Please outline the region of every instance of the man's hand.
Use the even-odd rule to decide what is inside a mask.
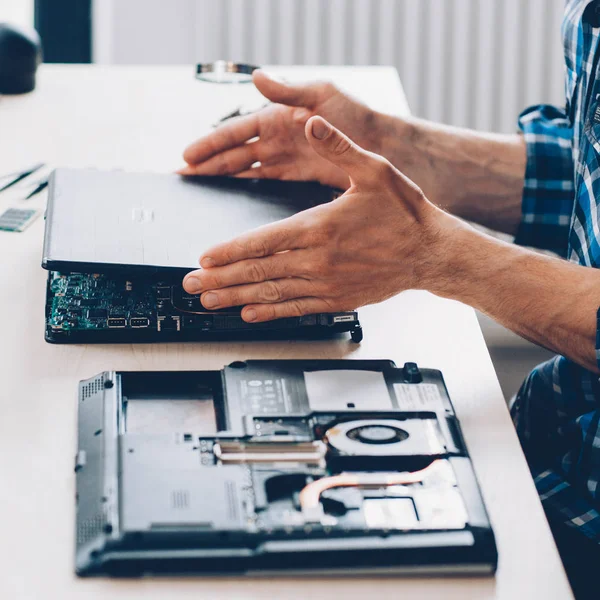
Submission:
[[[321,312],[344,311],[382,301],[406,289],[427,287],[427,279],[442,261],[444,239],[440,231],[462,226],[457,220],[438,209],[426,199],[419,188],[383,158],[364,150],[320,117],[312,117],[306,124],[307,146],[349,178],[351,185],[344,195],[329,204],[316,207],[279,222],[263,227],[206,251],[199,262],[203,268],[187,275],[183,284],[187,293],[202,293],[201,300],[206,308],[215,309],[245,304],[242,315],[244,321],[255,322]]]
[[[215,131],[192,144],[184,151],[184,160],[189,164],[178,172],[185,175],[234,175],[240,177],[256,177],[287,180],[312,180],[344,189],[349,186],[348,177],[339,167],[319,157],[310,147],[304,134],[305,124],[312,115],[320,115],[348,134],[359,144],[369,150],[379,152],[379,142],[384,136],[378,125],[378,114],[339,90],[332,83],[317,83],[292,85],[278,82],[258,69],[253,75],[254,84],[264,96],[275,103],[251,115],[235,118],[220,126]],[[251,168],[258,161],[260,166]]]

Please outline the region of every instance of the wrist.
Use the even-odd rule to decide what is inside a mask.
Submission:
[[[427,161],[423,159],[423,154],[419,149],[419,142],[421,135],[420,121],[412,117],[397,117],[381,113],[377,113],[377,120],[378,125],[376,129],[378,137],[378,148],[375,152],[386,158],[397,168],[420,186],[429,198],[430,192],[427,188],[427,183],[430,177],[424,176],[427,166]]]
[[[426,290],[440,296],[452,299],[461,300],[465,289],[470,279],[471,261],[477,253],[477,238],[481,239],[478,233],[467,223],[432,205],[428,209],[432,212],[423,222],[423,230],[419,236],[422,252],[415,268],[416,288]]]
[[[497,304],[501,293],[514,294],[515,275],[526,270],[530,255],[510,244],[481,233],[463,220],[437,209],[443,215],[442,224],[438,226],[438,231],[429,262],[430,268],[426,268],[422,278],[423,288],[441,297],[459,301],[488,313],[491,307]]]

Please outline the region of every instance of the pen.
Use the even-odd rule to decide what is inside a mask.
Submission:
[[[6,177],[12,177],[4,186],[0,187],[0,193],[18,183],[32,174],[43,167],[44,165],[43,163],[39,163],[25,170],[8,175]]]
[[[27,200],[31,198],[43,190],[47,187],[49,182],[48,179],[44,179],[46,180],[41,180],[38,184],[23,200]]]

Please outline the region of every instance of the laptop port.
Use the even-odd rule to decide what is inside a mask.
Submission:
[[[124,318],[108,318],[107,321],[107,326],[110,328],[125,328],[126,326],[126,319]]]
[[[144,328],[149,327],[150,322],[149,318],[141,317],[137,317],[135,318],[131,318],[130,320],[130,324],[132,328]]]
[[[157,326],[158,331],[180,331],[181,325],[180,316],[175,317],[169,316],[165,317],[159,317],[158,321]]]
[[[334,316],[333,319],[333,323],[352,322],[356,320],[356,319],[355,315],[350,314],[352,315],[344,315]]]

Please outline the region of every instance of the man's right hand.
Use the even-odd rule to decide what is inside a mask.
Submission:
[[[379,114],[342,92],[330,83],[288,84],[274,80],[261,70],[256,70],[253,76],[254,83],[259,91],[274,104],[250,115],[235,118],[220,126],[213,132],[190,145],[185,151],[183,157],[188,165],[178,172],[184,175],[231,175],[240,177],[306,181],[311,180],[343,189],[349,187],[349,178],[342,170],[318,155],[309,145],[305,136],[305,125],[309,118],[315,115],[321,116],[345,133],[362,147],[376,153],[380,153],[379,142],[382,136]]]

